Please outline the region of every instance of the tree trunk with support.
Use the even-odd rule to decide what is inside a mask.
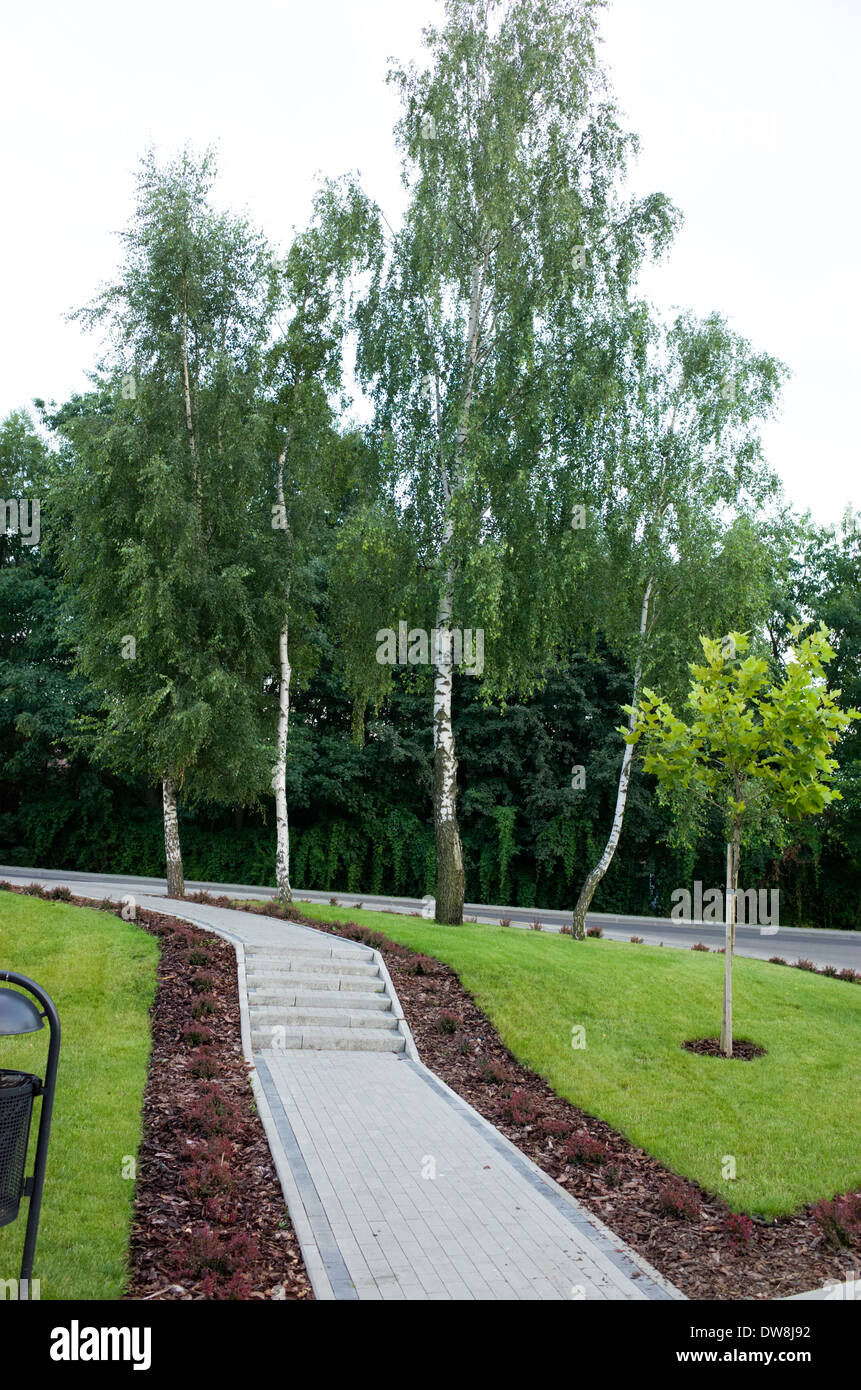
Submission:
[[[722,1019],[720,1039],[720,1051],[727,1057],[733,1056],[732,983],[732,971],[737,913],[737,896],[740,854],[740,826],[736,823],[733,829],[733,840],[727,845],[725,915],[725,962]]]

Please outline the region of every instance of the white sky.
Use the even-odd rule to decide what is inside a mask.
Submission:
[[[420,58],[420,28],[442,12],[437,0],[157,0],[125,7],[112,0],[45,0],[39,5],[7,7],[4,22],[2,186],[7,206],[0,227],[0,413],[28,404],[36,394],[59,400],[83,385],[96,345],[62,315],[88,301],[116,264],[119,244],[113,235],[129,218],[137,159],[149,142],[169,156],[187,141],[220,149],[219,201],[244,209],[283,248],[308,215],[316,176],[358,169],[368,192],[396,217],[402,198],[391,130],[398,106],[384,79],[387,56]],[[838,520],[847,503],[861,504],[855,402],[861,365],[857,67],[861,21],[859,0],[613,0],[603,20],[604,52],[627,123],[641,135],[643,149],[631,186],[638,191],[663,190],[681,207],[687,220],[668,261],[646,275],[642,287],[660,306],[722,311],[738,331],[794,369],[781,420],[767,429],[768,452],[793,501],[822,521]]]

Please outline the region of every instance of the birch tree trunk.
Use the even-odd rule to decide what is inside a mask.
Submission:
[[[286,757],[289,721],[291,671],[288,640],[289,630],[288,616],[285,610],[284,622],[279,637],[280,686],[277,743],[277,756],[274,778],[274,786],[276,809],[276,873],[277,895],[279,901],[288,904],[292,902],[292,892],[289,875],[289,826],[286,790]]]
[[[457,782],[457,763],[452,718],[453,667],[452,630],[456,560],[450,552],[454,531],[452,502],[459,485],[460,457],[467,438],[482,324],[481,308],[489,258],[489,243],[486,239],[483,260],[478,259],[473,263],[466,347],[467,357],[466,387],[459,417],[453,477],[441,463],[446,512],[443,545],[448,555],[437,612],[438,651],[435,655],[433,702],[434,772],[433,804],[436,858],[435,921],[441,924],[461,925],[462,921],[465,884],[462,849],[456,812]],[[437,428],[441,446],[439,395],[437,385]]]
[[[279,666],[280,670],[277,751],[273,780],[276,808],[276,880],[278,901],[287,904],[292,903],[292,892],[289,875],[289,823],[286,790],[286,759],[289,724],[291,673],[289,657],[289,579],[285,585],[284,617],[279,637]],[[286,528],[286,513],[283,482],[283,473],[286,451],[282,451],[278,460],[278,482],[277,487],[279,518]]]
[[[572,932],[574,939],[584,940],[586,917],[597,887],[607,872],[616,851],[623,825],[634,752],[633,744],[626,743],[618,782],[616,803],[612,827],[602,855],[583,883],[573,914]],[[631,706],[636,705],[643,668],[642,645],[647,631],[653,581],[650,576],[645,587],[641,608],[640,633],[641,646],[636,662]],[[628,719],[628,730],[633,731],[635,716],[632,712]]]
[[[454,568],[451,564],[446,572],[446,584],[437,615],[438,648],[434,680],[434,818],[436,861],[436,922],[459,925],[462,921],[465,884],[461,843],[456,813],[457,781],[457,763],[452,722],[452,694],[453,672],[451,624],[453,602]]]
[[[740,830],[737,824],[733,832],[733,839],[727,846],[726,894],[725,905],[725,962],[722,1020],[720,1040],[720,1051],[727,1057],[733,1056],[732,984],[732,971],[737,913],[737,895],[740,854]]]
[[[184,880],[178,826],[178,820],[174,782],[170,776],[165,774],[162,785],[166,867],[167,871],[167,896],[173,898],[184,898]]]

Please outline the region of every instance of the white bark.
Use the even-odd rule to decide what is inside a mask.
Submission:
[[[457,763],[452,722],[452,700],[453,672],[451,626],[453,597],[454,567],[450,565],[446,575],[446,584],[439,606],[436,625],[438,633],[433,696],[434,776],[434,818],[437,867],[436,874],[436,921],[458,925],[462,920],[464,889],[464,875],[461,844],[456,814],[457,780]]]
[[[291,668],[289,661],[288,636],[288,618],[286,612],[279,638],[280,685],[277,743],[277,756],[273,781],[276,807],[276,881],[279,901],[289,903],[293,900],[289,876],[289,826],[286,790],[286,756],[289,721]]]
[[[597,888],[609,868],[617,848],[623,824],[633,760],[634,746],[626,742],[619,778],[614,816],[611,831],[600,859],[588,875],[583,885],[574,911],[573,922],[573,935],[575,939],[584,939],[586,916]],[[640,649],[636,662],[631,706],[635,707],[642,675],[643,661],[643,645],[647,632],[653,581],[650,576],[646,585],[641,606],[640,629]],[[633,712],[628,718],[628,729],[633,732],[635,716]]]
[[[178,898],[184,897],[184,880],[178,826],[178,821],[174,783],[170,776],[165,775],[163,779],[163,805],[165,850],[167,874],[167,897]]]
[[[289,725],[291,670],[289,656],[289,580],[285,585],[284,617],[279,637],[279,712],[277,738],[277,751],[273,779],[276,808],[276,882],[279,902],[292,903],[292,892],[289,875],[289,823],[286,790],[286,759]],[[278,501],[281,518],[286,516],[283,481],[285,454],[283,450],[278,459]]]
[[[449,551],[454,534],[452,499],[459,486],[460,455],[467,437],[481,335],[481,313],[489,256],[489,245],[486,241],[484,258],[473,263],[466,345],[467,371],[464,396],[459,415],[453,477],[440,460],[445,507],[443,546],[449,552],[437,612],[438,649],[435,655],[433,702],[434,768],[434,822],[437,866],[436,875],[436,922],[458,925],[462,921],[464,886],[462,848],[456,814],[457,782],[457,764],[452,718],[453,664],[452,655],[452,631],[456,561]],[[437,398],[437,426],[439,430],[439,402]]]

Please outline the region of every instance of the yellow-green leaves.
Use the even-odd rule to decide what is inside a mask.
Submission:
[[[691,682],[685,705],[691,717],[685,723],[656,692],[645,689],[637,706],[633,732],[626,734],[627,742],[643,745],[645,770],[656,776],[667,791],[692,788],[723,813],[729,831],[742,826],[755,807],[767,807],[775,815],[789,819],[820,812],[841,796],[831,782],[838,765],[830,751],[852,721],[861,717],[858,710],[842,710],[838,704],[839,690],[828,690],[824,668],[834,655],[824,624],[802,638],[802,627],[796,622],[790,628],[796,647],[782,680],[771,679],[766,661],[750,652],[748,635],[734,632],[722,639],[700,638],[706,664],[690,665]]]

